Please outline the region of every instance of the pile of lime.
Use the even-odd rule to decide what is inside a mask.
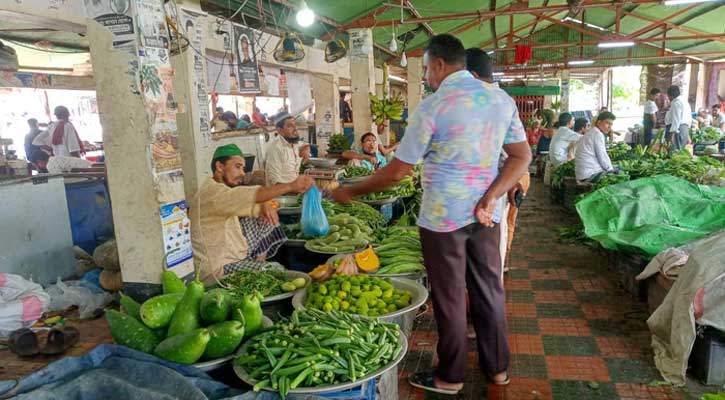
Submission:
[[[391,313],[411,305],[411,291],[395,289],[389,279],[362,275],[351,276],[347,275],[337,275],[326,281],[314,283],[308,288],[308,296],[304,307],[310,309],[317,309],[329,312],[333,310],[374,317]]]

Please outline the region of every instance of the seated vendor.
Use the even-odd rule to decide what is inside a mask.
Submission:
[[[195,262],[200,268],[201,279],[207,283],[239,268],[244,268],[247,262],[253,263],[267,256],[271,256],[286,239],[280,226],[276,210],[266,202],[284,194],[306,192],[314,183],[313,179],[307,176],[301,176],[290,183],[280,184],[269,187],[251,186],[243,186],[245,160],[242,152],[234,143],[216,148],[211,164],[213,176],[206,180],[190,202],[191,233]]]
[[[554,134],[551,140],[549,154],[551,164],[555,167],[558,167],[573,158],[570,150],[574,148],[576,144],[583,136],[571,129],[574,127],[575,121],[571,114],[566,112],[559,115],[559,119],[556,125],[557,129]]]
[[[277,132],[277,136],[270,141],[266,149],[265,173],[267,185],[273,185],[283,183],[289,183],[298,178],[301,164],[307,162],[311,155],[311,150],[309,145],[300,143],[300,138],[297,133],[296,124],[294,117],[288,113],[283,112],[274,117]]]
[[[350,150],[343,152],[342,157],[348,160],[359,160],[361,166],[366,168],[372,171],[384,167],[387,163],[386,156],[397,149],[399,142],[387,148],[381,144],[378,143],[376,135],[371,132],[366,132],[361,138],[361,149],[356,151]]]
[[[51,156],[43,150],[36,150],[30,155],[29,160],[37,169],[39,173],[46,173],[57,174],[66,172],[70,172],[75,169],[82,169],[91,168],[93,164],[89,161],[77,157],[61,156]]]
[[[575,158],[575,173],[577,181],[583,182],[596,183],[607,173],[616,173],[606,149],[606,141],[605,136],[611,131],[615,116],[610,112],[606,111],[599,114],[597,118],[596,125],[586,133],[578,143]]]

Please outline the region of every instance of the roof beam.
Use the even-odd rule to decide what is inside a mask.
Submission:
[[[419,12],[413,5],[410,0],[404,0],[404,4],[408,9],[411,14],[416,18],[422,18],[421,14]],[[433,36],[436,34],[435,33],[431,27],[427,22],[423,22],[422,24],[428,33],[429,36]]]
[[[656,29],[672,19],[700,5],[698,4],[693,4],[682,9],[652,24],[634,32],[627,34],[627,38],[635,38]]]
[[[547,12],[555,12],[570,11],[569,5],[549,5],[544,7],[510,7],[502,10],[486,11],[480,10],[473,12],[469,12],[446,14],[430,16],[419,18],[413,18],[402,21],[394,20],[376,21],[375,26],[377,27],[388,26],[401,23],[406,24],[419,24],[425,22],[456,20],[515,14],[531,14]],[[584,2],[577,7],[582,8],[598,8],[596,7],[610,8],[620,3],[616,1],[598,1],[584,4]],[[627,4],[645,4],[658,3],[662,0],[630,0]],[[284,0],[271,0],[274,1],[286,1]]]
[[[582,41],[578,42],[556,43],[536,43],[529,45],[534,49],[556,49],[577,47],[584,46],[597,46],[600,41]],[[700,40],[717,38],[723,36],[719,34],[713,34],[711,35],[696,35],[688,36],[670,37],[666,39],[668,42],[675,41]],[[660,43],[663,39],[659,37],[631,39],[631,41],[637,44]],[[496,52],[507,51],[511,51],[515,50],[515,47],[508,47],[504,48],[491,49]],[[688,54],[674,54],[677,56],[685,56]],[[518,35],[517,38],[521,39]],[[673,56],[671,53],[669,56]]]
[[[696,35],[701,34],[705,34],[704,32],[682,26],[675,25],[669,22],[665,22],[666,26],[672,29]],[[641,20],[647,21],[651,23],[659,23],[660,21],[656,19],[631,12],[627,11],[622,11],[625,15],[640,19]],[[725,43],[725,38],[721,37],[721,38],[715,40],[720,42]]]
[[[674,55],[662,57],[661,55],[657,54],[646,55],[605,58],[590,58],[596,62],[626,61],[633,60],[658,59],[664,59],[660,61],[673,61],[682,62],[685,57],[684,55]],[[550,61],[539,64],[527,64],[527,66],[534,67],[540,65],[562,68],[560,66],[573,67],[567,65],[568,60],[563,60],[561,61]],[[691,53],[692,56],[707,56],[711,57],[720,56],[725,56],[725,52],[700,52],[696,53]],[[520,70],[513,68],[514,69],[498,68],[497,71],[502,70],[506,72],[517,72]],[[596,68],[596,65],[588,65],[587,68]],[[697,61],[685,60],[692,62],[699,62]]]
[[[371,27],[375,24],[375,17],[376,17],[391,8],[387,5],[384,5],[377,8],[373,11],[360,17],[356,18],[351,22],[347,24],[343,25],[338,25],[335,30],[325,35],[321,40],[327,41],[331,40],[334,36],[349,29]]]

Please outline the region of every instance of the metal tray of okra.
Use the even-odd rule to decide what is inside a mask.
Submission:
[[[408,345],[407,338],[403,332],[399,332],[398,340],[401,350],[398,356],[379,370],[368,374],[359,379],[354,382],[349,382],[333,385],[329,385],[314,387],[303,387],[289,390],[289,394],[318,394],[342,391],[358,387],[367,381],[378,377],[396,367],[402,360],[407,353]],[[252,378],[246,370],[235,362],[233,368],[236,375],[247,384],[251,386],[257,385],[258,381]],[[242,356],[250,342],[245,342],[238,352],[236,356]],[[270,387],[262,389],[266,391],[276,392],[276,390]]]

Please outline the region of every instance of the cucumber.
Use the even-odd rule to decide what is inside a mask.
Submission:
[[[324,244],[331,244],[338,241],[340,239],[341,235],[341,233],[339,232],[334,232],[325,238],[321,240]]]
[[[111,335],[116,343],[142,352],[151,353],[158,344],[160,340],[155,333],[140,321],[130,315],[124,314],[111,309],[106,311],[106,318]]]
[[[141,319],[140,314],[140,310],[141,304],[137,302],[133,299],[125,294],[121,294],[120,301],[123,313],[133,317],[140,321]]]
[[[175,293],[183,293],[186,289],[186,285],[174,272],[166,270],[162,274],[162,286],[164,294]]]
[[[184,295],[183,293],[171,293],[153,297],[144,302],[140,308],[140,313],[141,319],[145,325],[151,328],[160,328],[168,325],[178,304]]]
[[[204,285],[199,281],[194,280],[188,287],[185,292],[183,297],[174,311],[167,334],[170,337],[189,332],[201,326],[200,317],[200,306],[202,298],[204,295]]]
[[[200,315],[204,323],[209,325],[221,322],[226,320],[231,310],[231,304],[228,292],[224,289],[218,288],[220,289],[213,289],[203,295],[200,306]]]
[[[203,328],[199,328],[179,335],[169,337],[157,345],[154,350],[154,354],[159,357],[164,359],[182,364],[192,364],[199,360],[205,351],[207,345],[210,340],[210,335],[207,329]]]
[[[235,351],[242,341],[245,329],[243,323],[239,321],[225,321],[210,326],[207,328],[209,332],[210,338],[202,357],[205,359],[213,359],[227,356]]]

